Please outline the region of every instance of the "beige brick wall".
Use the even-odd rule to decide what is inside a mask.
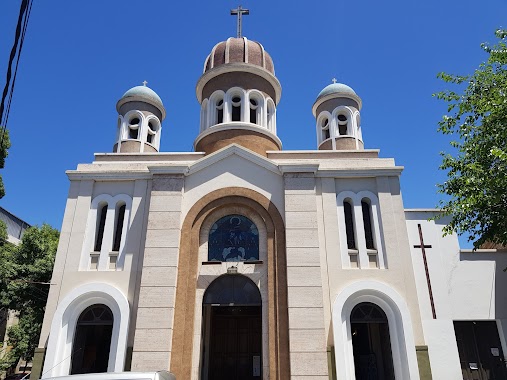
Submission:
[[[324,318],[323,295],[320,261],[315,178],[311,175],[297,173],[284,175],[285,195],[285,208],[287,259],[288,301],[289,315],[290,353],[291,379],[313,378],[320,379],[328,379],[328,372]]]
[[[181,218],[182,193],[184,181],[182,176],[165,176],[161,175],[154,177],[152,185],[142,272],[140,287],[132,361],[132,371],[143,371],[167,370],[170,366],[173,320],[179,246]]]

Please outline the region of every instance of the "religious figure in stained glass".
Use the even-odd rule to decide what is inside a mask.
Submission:
[[[219,219],[213,225],[209,233],[208,244],[208,261],[252,261],[259,260],[259,236],[257,227],[251,220],[241,215],[229,215]]]

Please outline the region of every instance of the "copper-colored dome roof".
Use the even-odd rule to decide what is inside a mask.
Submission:
[[[203,72],[206,72],[218,66],[233,63],[245,63],[255,65],[263,68],[274,75],[274,66],[271,56],[267,53],[259,42],[249,40],[245,37],[240,38],[230,38],[215,45],[210,54],[206,59]]]

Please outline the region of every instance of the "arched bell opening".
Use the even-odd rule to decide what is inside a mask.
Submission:
[[[255,283],[246,276],[235,274],[228,274],[219,277],[208,286],[203,298],[203,305],[201,355],[201,379],[208,380],[262,379],[262,301],[259,289]]]
[[[356,380],[368,380],[372,379],[381,380],[395,380],[388,321],[386,314],[381,308],[374,304],[369,302],[364,302],[355,306],[351,313],[350,319],[355,373]]]

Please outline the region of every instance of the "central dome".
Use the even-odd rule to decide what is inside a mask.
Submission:
[[[274,66],[271,56],[265,51],[263,46],[258,42],[249,40],[245,37],[237,38],[232,38],[232,37],[215,45],[211,52],[206,59],[203,72],[205,73],[214,68],[223,65],[235,63],[244,63],[259,66],[274,75]]]

